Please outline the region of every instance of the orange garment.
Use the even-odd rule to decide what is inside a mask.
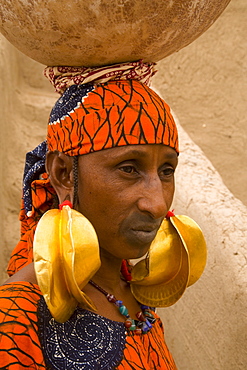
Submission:
[[[38,302],[41,297],[41,292],[37,286],[27,282],[19,282],[4,285],[0,287],[0,359],[1,369],[16,370],[33,369],[37,370],[48,369],[46,365],[40,343],[38,331],[38,316],[37,312],[38,306]],[[116,369],[121,370],[175,370],[176,368],[173,359],[164,341],[162,325],[160,319],[158,318],[150,332],[143,335],[126,335],[126,347],[123,352],[123,359]]]
[[[17,370],[27,369],[32,370],[44,370],[46,368],[38,336],[38,328],[37,303],[41,296],[41,293],[38,287],[30,283],[25,283],[21,282],[19,283],[7,284],[0,287],[0,362],[1,366],[0,369]]]
[[[139,369],[152,370],[175,370],[177,369],[172,356],[164,340],[164,335],[163,326],[160,319],[158,318],[152,329],[146,334],[142,335],[128,335],[126,340],[127,342],[126,347],[124,351],[124,357],[120,364],[117,368],[119,370],[135,370]]]
[[[22,204],[19,219],[21,222],[21,236],[20,240],[12,252],[11,255],[7,270],[9,276],[11,276],[25,266],[32,262],[33,262],[33,243],[34,235],[37,224],[39,220],[42,216],[48,209],[52,208],[56,195],[55,191],[51,185],[49,179],[45,178],[44,179],[38,180],[32,182],[32,187],[33,210],[33,214],[31,217],[27,217],[22,200]]]

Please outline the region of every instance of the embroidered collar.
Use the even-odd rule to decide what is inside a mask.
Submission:
[[[104,370],[108,370],[112,369],[118,365],[122,359],[125,346],[126,338],[124,323],[113,321],[89,311],[79,308],[74,313],[69,320],[64,323],[58,323],[52,317],[42,296],[39,302],[38,308],[39,324],[39,334],[45,360],[49,369],[64,370],[83,370],[95,370],[99,369]]]

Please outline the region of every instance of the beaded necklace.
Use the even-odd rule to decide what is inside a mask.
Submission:
[[[145,305],[140,304],[141,310],[143,310],[136,313],[137,320],[133,320],[130,316],[126,307],[121,300],[117,300],[115,296],[107,292],[102,288],[90,279],[89,283],[106,296],[107,300],[111,303],[115,304],[118,308],[119,311],[126,319],[124,323],[126,329],[130,332],[137,334],[144,334],[148,333],[151,329],[153,324],[156,320],[151,311],[150,307]]]

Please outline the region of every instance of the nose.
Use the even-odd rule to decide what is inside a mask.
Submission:
[[[173,188],[169,190],[164,188],[164,185],[158,176],[154,176],[143,183],[143,187],[140,192],[140,195],[138,201],[138,209],[142,212],[147,213],[154,219],[164,218],[169,210],[171,204],[173,193]],[[171,196],[169,195],[171,192]]]

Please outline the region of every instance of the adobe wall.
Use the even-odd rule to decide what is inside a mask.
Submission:
[[[177,172],[177,187],[174,207],[177,214],[185,214],[196,220],[201,227],[205,235],[208,249],[208,259],[206,268],[200,280],[186,290],[183,296],[174,306],[158,310],[164,322],[167,342],[173,354],[179,370],[220,370],[245,369],[247,361],[247,350],[246,346],[247,334],[246,304],[247,300],[247,266],[246,262],[247,248],[247,207],[234,197],[223,183],[220,176],[198,146],[197,147],[180,126],[181,150],[181,157]]]
[[[247,5],[246,0],[232,0],[224,12],[210,29],[189,46],[159,63],[160,71],[154,78],[154,82],[164,97],[170,104],[176,113],[182,125],[192,138],[205,153],[222,177],[224,182],[237,198],[247,205],[247,117],[246,113],[247,103],[247,24],[246,20],[247,12]]]

